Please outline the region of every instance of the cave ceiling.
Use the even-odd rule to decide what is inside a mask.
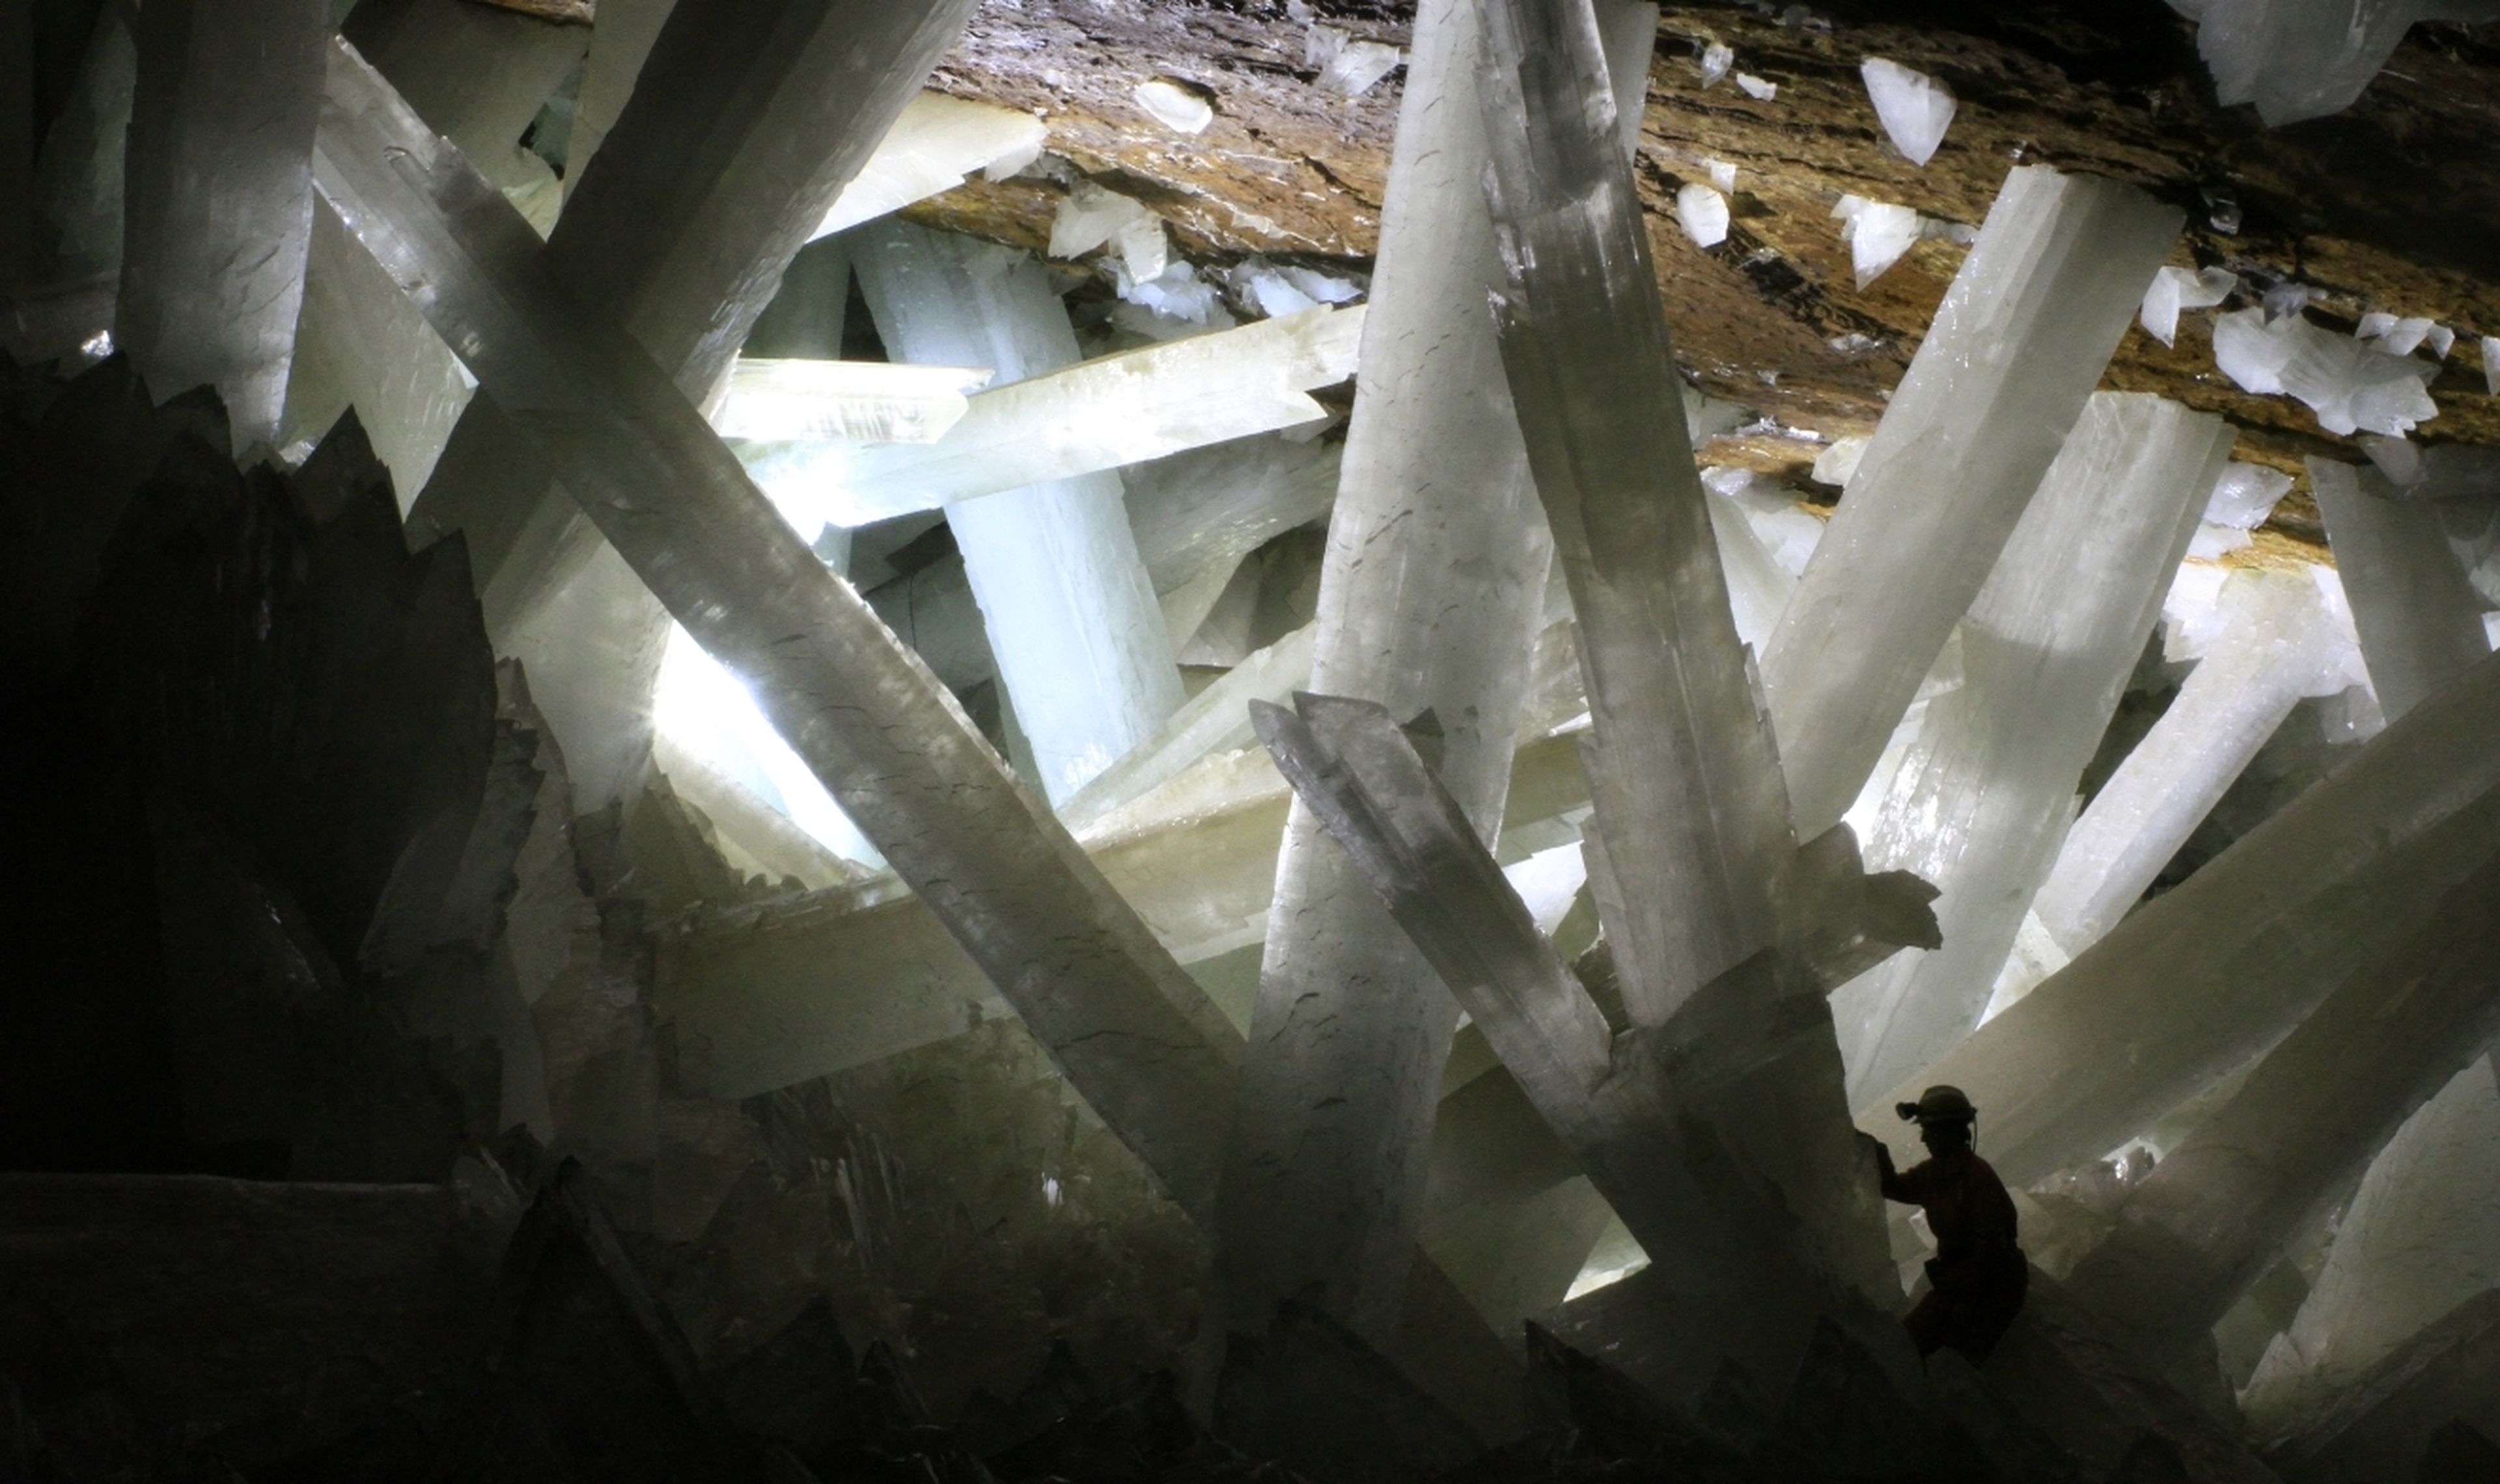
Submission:
[[[2189,214],[2173,263],[2232,269],[2248,289],[2293,281],[2313,289],[2312,316],[2346,329],[2370,310],[2431,317],[2461,336],[2431,391],[2440,412],[2416,435],[2425,442],[2500,443],[2500,403],[2485,391],[2473,338],[2500,328],[2500,48],[2459,27],[2418,26],[2358,103],[2339,115],[2268,130],[2250,108],[2218,108],[2188,22],[2156,0],[2072,0],[1987,5],[1913,2],[1801,7],[1728,4],[1663,7],[1636,171],[1680,358],[1703,390],[1826,439],[1870,432],[1965,249],[1931,238],[1861,290],[1831,208],[1843,193],[1900,203],[1940,220],[1977,225],[2014,164],[2094,172],[2139,184]],[[1374,247],[1403,69],[1352,100],[1314,88],[1299,18],[1260,0],[989,0],[931,83],[946,92],[1042,114],[1052,151],[1097,181],[1154,206],[1193,261],[1220,264],[1252,252],[1321,266],[1365,266]],[[2297,473],[2304,456],[2359,457],[2293,400],[2242,393],[2214,368],[2209,314],[2188,314],[2172,347],[2131,329],[2105,383],[2222,413],[2243,431],[2237,454]],[[1886,143],[1857,71],[1866,55],[1883,55],[1946,81],[1961,104],[1941,150],[1922,169]],[[1065,186],[1032,176],[970,183],[913,209],[922,221],[1039,249]],[[1672,200],[1715,159],[1737,167],[1733,223],[1725,244],[1698,248],[1678,229]],[[2304,481],[2239,561],[2323,558],[2323,534]],[[1204,92],[1216,115],[1196,136],[1163,127],[1135,103],[1135,86],[1160,77]],[[1310,12],[1355,37],[1403,46],[1412,6],[1324,1]],[[1813,458],[1814,441],[1754,434],[1704,450],[1715,461],[1792,470]],[[1771,99],[1702,82],[1700,53],[1713,41],[1734,48],[1737,68],[1777,84]]]

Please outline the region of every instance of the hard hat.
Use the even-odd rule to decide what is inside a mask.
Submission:
[[[1977,1110],[1963,1091],[1949,1085],[1938,1085],[1927,1088],[1916,1104],[1899,1104],[1896,1110],[1904,1120],[1914,1120],[1923,1126],[1935,1123],[1961,1123],[1976,1120]]]

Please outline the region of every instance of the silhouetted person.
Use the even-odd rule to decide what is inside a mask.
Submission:
[[[1939,1085],[1926,1090],[1918,1103],[1895,1105],[1903,1120],[1915,1120],[1931,1158],[1905,1171],[1896,1171],[1888,1149],[1870,1137],[1880,1160],[1882,1193],[1891,1200],[1923,1207],[1938,1249],[1924,1266],[1931,1289],[1903,1320],[1923,1358],[1945,1346],[1956,1349],[1975,1364],[1985,1360],[2023,1305],[2029,1268],[2018,1244],[2018,1214],[2001,1180],[1972,1146],[1977,1110],[1959,1089]]]

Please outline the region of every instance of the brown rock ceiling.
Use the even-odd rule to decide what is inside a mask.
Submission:
[[[2431,391],[2441,410],[2418,439],[2500,444],[2500,400],[2485,394],[2474,336],[2500,332],[2500,32],[2418,27],[2385,73],[2347,114],[2270,132],[2248,108],[2218,109],[2188,24],[2157,0],[1898,0],[1827,6],[1786,25],[1769,5],[1668,5],[1661,16],[1637,172],[1681,359],[1704,389],[1827,437],[1869,431],[1965,249],[1927,240],[1864,291],[1855,287],[1831,204],[1848,191],[1976,225],[2012,164],[2089,171],[2135,182],[2189,212],[2174,263],[2229,267],[2255,283],[2293,279],[2318,290],[2314,317],[2348,329],[2365,310],[2432,316],[2461,337]],[[1271,0],[989,0],[933,85],[1046,115],[1051,148],[1099,181],[1156,206],[1192,258],[1219,262],[1254,251],[1320,265],[1371,253],[1403,70],[1353,101],[1317,91],[1301,64],[1303,28]],[[2223,414],[2243,429],[2239,454],[2293,470],[2308,453],[2358,459],[2352,442],[2323,434],[2300,403],[2241,393],[2213,368],[2207,313],[2188,313],[2173,349],[2131,328],[2104,384],[2159,393]],[[1948,82],[1961,105],[1941,151],[1922,170],[1885,144],[1857,72],[1868,54],[1888,56]],[[1044,243],[1060,187],[1026,180],[970,185],[919,208],[922,219],[1032,247]],[[1676,226],[1671,198],[1712,157],[1737,165],[1736,221],[1725,245],[1697,249]],[[1155,76],[1196,84],[1212,96],[1218,116],[1201,135],[1177,135],[1142,114],[1130,89]],[[1326,0],[1312,8],[1355,36],[1404,45],[1412,6]],[[2301,554],[2323,538],[2302,488],[2244,560]],[[1738,68],[1779,84],[1775,100],[1701,84],[1697,56],[1711,39],[1733,47]],[[1760,439],[1714,452],[1756,464],[1793,464],[1801,445]],[[2243,221],[2236,235],[2214,227],[2214,201],[2236,202]]]

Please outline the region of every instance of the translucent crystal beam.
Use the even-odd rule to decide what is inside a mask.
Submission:
[[[1155,732],[1185,699],[1168,632],[1130,527],[1117,476],[1103,471],[1067,479],[1036,479],[1030,467],[1019,477],[1011,455],[990,466],[1010,482],[1003,492],[950,506],[947,518],[985,620],[1000,675],[1053,804],[1064,801]],[[993,366],[1005,386],[983,397],[1009,396],[1016,382],[1060,369],[1079,359],[1072,327],[1039,264],[1020,253],[898,222],[882,222],[862,230],[853,246],[855,272],[887,349],[909,362]],[[957,434],[982,435],[970,412],[944,441],[929,445],[887,445],[888,451],[943,450]]]
[[[478,171],[505,192],[543,234],[551,228],[562,200],[562,184],[547,163],[519,144],[543,105],[583,58],[591,44],[591,28],[555,24],[465,0],[359,0],[341,31],[438,133],[451,141]]]
[[[2012,171],[1848,485],[1841,505],[1763,658],[1762,675],[1800,837],[1836,824],[1858,793],[1954,624],[1973,600],[2110,357],[2180,227],[2183,214],[2117,182],[2024,166]]]
[[[1551,549],[1530,489],[1484,297],[1499,276],[1480,187],[1487,150],[1473,95],[1477,26],[1474,0],[1426,0],[1417,16],[1362,352],[1363,377],[1348,434],[1320,595],[1311,687],[1381,702],[1401,717],[1431,709],[1445,730],[1441,775],[1484,836],[1497,832]],[[1222,1204],[1219,1246],[1230,1324],[1255,1327],[1272,1303],[1321,1282],[1331,1311],[1374,1334],[1391,1324],[1419,1218],[1434,1096],[1457,1013],[1431,969],[1398,932],[1307,810],[1296,809],[1285,835]]]
[[[2375,469],[2314,458],[2307,461],[2313,491],[2325,522],[2371,681],[2385,714],[2392,721],[2491,652],[2483,622],[2483,604],[2448,543],[2439,510],[2430,504],[2397,501],[2386,480]]]
[[[2100,743],[2231,444],[2222,420],[2150,395],[2103,393],[2092,396],[1960,627],[1964,683],[1928,703],[1918,738],[1893,779],[1865,847],[1871,865],[1913,872],[1940,888],[1941,949],[1895,957],[1838,992],[1833,1006],[1848,1054],[1853,1107],[1909,1078],[1978,1023],[2029,901],[2056,856],[2079,779]]]
[[[2096,794],[2069,832],[2032,908],[2065,954],[2075,956],[2111,930],[2137,902],[2302,697],[2326,687],[2336,639],[2315,584],[2307,576],[2249,571],[2233,574],[2222,591],[2222,627],[2163,714]]]
[[[878,4],[869,0],[772,0],[724,13],[689,6],[675,14],[624,77],[642,83],[575,184],[546,250],[556,273],[577,298],[607,306],[694,402],[707,402],[792,257],[960,29],[970,0]],[[492,638],[527,664],[541,702],[577,765],[574,782],[584,809],[634,790],[648,754],[649,695],[665,646],[666,619],[624,564],[616,560],[489,396],[468,408],[411,515],[414,535],[465,531]],[[629,3],[612,16],[620,39],[649,16]],[[594,74],[603,43],[594,36]]]
[[[1023,378],[972,395],[964,415],[939,437],[858,446],[830,442],[802,442],[746,450],[748,468],[769,490],[798,492],[834,523],[854,526],[1056,479],[1069,479],[1221,442],[1315,422],[1328,412],[1304,391],[1342,382],[1354,373],[1365,309],[1317,308],[1219,332],[1150,346]]]
[[[2361,964],[2264,1059],[2238,1091],[2169,1154],[2128,1197],[2115,1233],[2068,1276],[2067,1292],[2150,1358],[2181,1359],[2205,1336],[2304,1226],[2344,1195],[2388,1138],[2500,1034],[2500,862],[2488,862],[2443,899],[2415,935]],[[2500,808],[2484,807],[2484,828],[2500,820]]]
[[[1987,1112],[1988,1159],[2018,1185],[2112,1149],[2282,1036],[2352,972],[2415,937],[2445,894],[2500,850],[2491,814],[2500,781],[2500,750],[2488,744],[2500,721],[2500,657],[2489,658],[2423,704],[2175,889],[2146,904],[2080,956],[1903,1086],[1910,1099],[1928,1081],[1958,1085]],[[1887,1127],[1905,1153],[1914,1145]]]
[[[114,338],[162,396],[202,383],[214,384],[225,403],[236,450],[274,444],[280,428],[312,230],[311,152],[320,106],[323,44],[330,26],[326,0],[166,0],[147,7],[137,22],[138,82],[129,129],[121,277]]]
[[[401,282],[427,285],[420,305],[610,539],[707,651],[749,679],[774,724],[1019,1012],[1094,1108],[1189,1207],[1205,1208],[1232,1067],[1224,1022],[1057,823],[1020,788],[923,667],[775,514],[693,408],[629,335],[566,293],[529,226],[343,45],[334,49],[317,160],[319,188]]]
[[[818,237],[839,233],[960,185],[973,171],[985,171],[993,180],[1011,175],[1039,156],[1048,132],[1044,120],[1030,114],[924,90],[913,98],[815,230]]]
[[[2464,1301],[2500,1287],[2500,1084],[2492,1058],[2486,1056],[2464,1069],[2408,1122],[2373,1162],[2339,1221],[2323,1265],[2291,1325],[2271,1343],[2242,1398],[2253,1435],[2271,1438],[2291,1432],[2405,1341]]]

